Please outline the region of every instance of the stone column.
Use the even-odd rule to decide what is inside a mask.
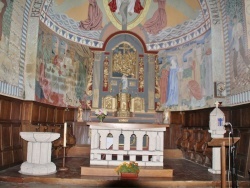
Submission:
[[[219,147],[213,147],[212,150],[212,168],[208,169],[208,171],[214,174],[221,174],[221,148]]]
[[[155,68],[155,56],[153,55],[148,55],[148,71],[147,75],[148,81],[148,111],[151,112],[155,112],[155,105],[154,101],[155,95],[155,70],[154,72]]]
[[[149,151],[155,151],[156,147],[156,139],[157,133],[155,132],[148,132],[149,140]]]
[[[37,17],[32,17],[33,14],[32,13],[30,19],[29,17],[29,22],[28,26],[27,35],[28,36],[26,42],[25,64],[25,68],[26,74],[24,74],[25,78],[24,80],[25,88],[25,100],[35,100],[35,86],[36,76],[37,70],[36,72],[37,56],[38,37],[39,27],[39,16]]]
[[[125,131],[123,132],[124,138],[124,150],[130,150],[130,138],[133,133],[132,131]]]
[[[100,82],[102,73],[101,72],[101,68],[104,67],[99,65],[101,65],[101,61],[102,53],[100,52],[95,52],[94,55],[94,62],[93,73],[94,71],[93,78],[93,102],[92,106],[94,110],[95,109],[99,108],[99,102],[100,88],[99,90],[100,86]]]
[[[100,130],[99,128],[98,132],[100,133],[100,149],[102,149],[106,150],[107,148],[107,136],[109,132],[109,130]]]
[[[121,131],[115,130],[111,130],[111,134],[113,135],[113,150],[119,150],[119,137],[121,133]]]
[[[134,132],[136,136],[137,141],[136,139],[136,150],[143,150],[143,137],[145,134],[145,132],[140,131],[136,131]]]

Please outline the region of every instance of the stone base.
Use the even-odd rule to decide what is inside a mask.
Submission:
[[[38,175],[38,176],[42,175],[46,175],[53,174],[57,172],[56,169],[56,165],[52,162],[45,164],[38,164],[26,162],[22,163],[22,164],[20,168],[22,169],[18,172],[25,175]]]
[[[118,167],[116,166],[97,166],[83,167],[82,165],[81,170],[81,175],[90,176],[119,176],[114,169]],[[139,177],[143,177],[158,178],[166,178],[173,177],[173,169],[166,169],[154,167],[150,167],[144,168],[145,167],[140,167]]]

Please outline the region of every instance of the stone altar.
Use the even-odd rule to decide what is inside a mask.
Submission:
[[[118,165],[127,160],[137,162],[139,166],[150,166],[163,167],[164,149],[164,132],[169,125],[150,124],[108,123],[91,122],[87,122],[88,125],[90,125],[91,135],[90,165]],[[121,135],[123,135],[123,142],[121,142]]]

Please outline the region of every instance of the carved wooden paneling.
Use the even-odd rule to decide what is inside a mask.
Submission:
[[[21,125],[19,124],[12,124],[12,141],[13,149],[20,149],[22,146],[22,140],[20,136],[21,129]]]
[[[225,116],[225,121],[227,122],[231,122],[231,110],[228,108],[221,108],[221,109],[223,112]],[[208,120],[209,120],[209,119],[208,118]]]
[[[32,120],[33,103],[33,102],[28,101],[24,101],[22,104],[22,121],[28,121]]]
[[[31,121],[34,122],[38,122],[39,121],[39,117],[40,109],[39,105],[35,103],[33,103],[32,110],[32,117]]]
[[[242,116],[242,122],[241,126],[244,127],[246,127],[250,125],[250,117],[249,119],[250,106],[249,106],[245,108],[242,108],[242,112],[241,110],[242,114],[241,113]]]
[[[22,148],[18,149],[14,149],[13,152],[13,163],[19,163],[23,162],[23,152]]]
[[[176,149],[177,147],[177,139],[180,137],[181,133],[181,129],[182,125],[180,124],[172,124],[167,128],[166,129],[164,137],[164,149]]]
[[[55,108],[56,107],[47,107],[47,122],[49,123],[53,123],[54,122]]]
[[[177,112],[176,110],[176,112],[172,111],[171,114],[171,119],[170,117],[171,123],[172,124],[182,124],[182,117],[181,112]]]
[[[240,139],[237,144],[237,160],[238,174],[240,174],[242,176],[247,176],[248,174],[248,169],[250,169],[250,130],[246,131],[248,130],[242,129],[244,130],[240,130]]]
[[[3,166],[9,165],[13,163],[14,163],[13,156],[13,151],[11,150],[6,150],[8,151],[3,151],[2,154],[3,162]]]
[[[65,121],[69,122],[73,122],[74,120],[74,116],[75,112],[74,109],[70,109],[67,111],[65,111]]]
[[[22,102],[20,101],[13,101],[11,104],[11,121],[20,121],[21,119],[21,118]]]
[[[2,100],[4,99],[0,100],[0,120],[7,121],[5,120],[10,120],[11,105],[11,101],[7,100]]]
[[[62,108],[57,108],[56,113],[55,122],[58,123],[64,123],[65,119],[64,121],[64,116],[65,110]]]
[[[2,156],[3,154],[1,150],[0,152],[0,167],[4,166],[3,165],[3,161],[2,158],[3,160]]]
[[[39,111],[39,122],[46,122],[47,118],[47,108],[48,107],[41,105]]]
[[[231,123],[233,126],[237,126],[237,127],[241,125],[242,121],[241,123],[241,115],[242,109],[240,108],[232,108],[231,112],[231,116],[230,120],[231,118]]]
[[[12,134],[11,136],[12,130],[12,128],[10,124],[2,124],[0,125],[1,127],[1,151],[13,149],[12,148],[11,138]]]

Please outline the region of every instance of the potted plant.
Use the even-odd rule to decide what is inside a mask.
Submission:
[[[139,163],[132,162],[133,161],[129,162],[124,162],[118,166],[115,170],[119,176],[120,173],[122,179],[138,179],[138,175],[140,171],[138,164]]]
[[[97,115],[97,119],[98,118],[100,122],[103,122],[103,120],[107,115],[107,110],[102,108],[100,109],[96,109],[95,111],[95,115]]]

